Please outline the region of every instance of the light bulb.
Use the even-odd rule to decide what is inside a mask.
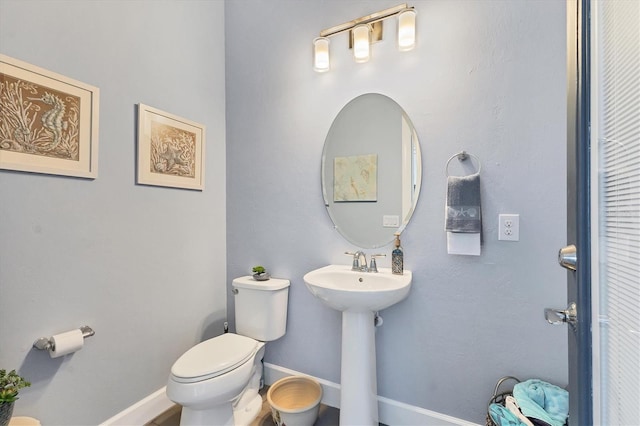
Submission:
[[[416,35],[415,21],[416,19],[416,13],[414,9],[406,9],[398,14],[398,47],[400,51],[406,51],[411,50],[415,47]]]
[[[368,25],[362,24],[354,27],[352,31],[353,35],[353,53],[355,61],[360,63],[369,61],[370,55],[370,31]]]
[[[314,48],[314,70],[317,72],[324,72],[329,71],[330,67],[329,46],[329,39],[325,37],[318,37],[313,40]]]

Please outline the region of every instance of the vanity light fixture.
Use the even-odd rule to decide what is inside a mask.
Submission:
[[[329,37],[349,31],[349,48],[353,48],[353,54],[355,62],[367,62],[371,54],[371,44],[382,40],[383,30],[383,20],[398,15],[398,47],[401,52],[411,50],[415,47],[416,39],[416,31],[415,27],[416,17],[416,10],[404,3],[393,7],[320,31],[320,36],[313,40],[314,50],[314,70],[318,72],[327,72],[330,68]]]

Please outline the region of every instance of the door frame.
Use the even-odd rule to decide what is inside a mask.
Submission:
[[[568,340],[569,395],[570,425],[593,425],[593,397],[592,343],[591,270],[591,246],[590,233],[591,229],[590,156],[590,86],[591,82],[590,65],[591,50],[590,25],[590,0],[572,0],[567,2],[567,212],[567,242],[576,245],[578,255],[577,270],[567,272],[567,303],[575,302],[577,306],[577,323],[575,329],[567,326]]]

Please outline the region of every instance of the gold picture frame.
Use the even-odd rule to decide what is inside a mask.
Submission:
[[[142,104],[138,104],[138,165],[137,182],[141,184],[198,190],[204,190],[205,163],[205,126],[158,109]]]
[[[0,169],[70,176],[95,179],[98,171],[99,99],[99,92],[98,88],[19,60],[0,54]]]

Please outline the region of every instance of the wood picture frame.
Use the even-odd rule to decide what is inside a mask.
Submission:
[[[175,115],[143,104],[138,104],[138,148],[137,183],[141,184],[198,190],[204,190],[205,163],[205,126],[187,119]]]
[[[95,87],[25,62],[0,54],[0,169],[70,176],[95,179],[98,172],[99,100],[99,89]]]

